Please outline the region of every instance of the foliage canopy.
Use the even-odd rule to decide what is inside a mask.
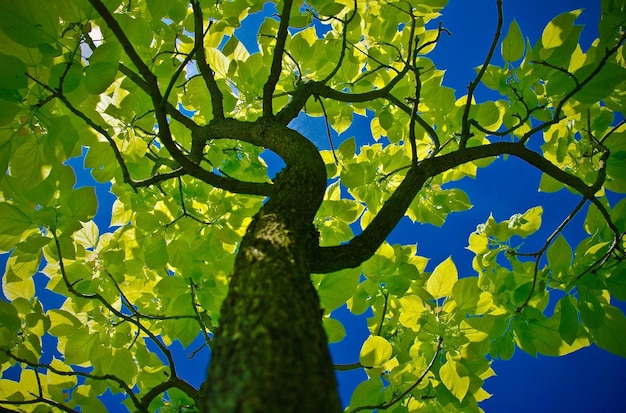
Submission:
[[[626,100],[625,3],[619,0],[603,0],[598,39],[585,51],[579,44],[578,9],[555,17],[545,28],[538,43],[531,45],[516,22],[503,29],[502,0],[495,1],[498,16],[493,43],[464,96],[443,85],[443,73],[428,56],[447,29],[437,20],[446,0],[287,0],[274,6],[255,1],[6,0],[0,7],[0,170],[0,251],[10,253],[1,284],[6,301],[0,301],[0,370],[20,371],[17,379],[0,379],[0,406],[15,411],[106,411],[101,399],[106,390],[122,394],[130,411],[193,411],[204,395],[178,374],[170,345],[177,340],[186,347],[201,334],[210,348],[215,334],[237,339],[229,329],[231,305],[225,303],[233,272],[244,275],[232,294],[244,294],[247,273],[265,275],[242,258],[248,244],[257,248],[259,262],[277,257],[251,240],[270,214],[280,216],[272,239],[289,249],[317,291],[323,316],[317,321],[331,342],[341,340],[346,331],[330,312],[346,304],[354,315],[370,311],[370,337],[363,343],[358,363],[337,369],[364,368],[370,378],[355,388],[348,411],[479,411],[478,403],[489,396],[481,386],[493,374],[490,359],[510,359],[516,346],[529,353],[562,356],[593,343],[614,354],[626,357],[626,317],[610,301],[626,299],[625,233],[626,199],[610,204],[606,193],[626,194],[626,128],[623,117]],[[497,156],[514,156],[543,172],[539,191],[572,190],[581,200],[536,252],[522,246],[542,225],[542,208],[537,206],[501,222],[490,216],[467,240],[476,275],[460,274],[452,257],[426,271],[427,258],[419,256],[415,245],[390,245],[385,239],[401,218],[441,226],[450,213],[470,209],[471,201],[455,182],[473,176]],[[98,202],[94,188],[76,186],[76,172],[66,161],[81,156],[96,181],[109,184],[115,197],[109,231],[94,224]],[[332,150],[318,150],[309,138],[289,127],[300,116],[324,117]],[[267,16],[257,28],[258,50],[247,50],[236,32],[249,16],[264,9]],[[356,116],[369,116],[375,144],[364,145],[344,134]],[[582,210],[587,237],[573,245],[562,231]],[[40,271],[47,277],[46,289],[63,299],[49,309],[32,277]],[[269,151],[281,158],[286,169],[274,177],[268,174]],[[477,102],[475,89],[485,86],[498,98]],[[42,353],[42,342],[53,342],[55,355]],[[502,54],[503,67],[493,64],[496,52]],[[317,233],[302,230],[312,223]],[[250,313],[261,304],[251,300]]]

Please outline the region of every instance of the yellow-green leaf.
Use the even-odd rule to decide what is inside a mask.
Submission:
[[[426,283],[426,290],[436,299],[449,296],[452,294],[452,290],[454,285],[458,279],[458,274],[457,269],[451,257],[449,257],[438,265],[434,270]]]
[[[574,21],[580,14],[582,10],[576,10],[561,14],[550,21],[543,31],[541,39],[542,44],[545,49],[555,48],[561,46],[567,38],[572,30]]]
[[[447,362],[441,366],[439,373],[441,380],[448,390],[460,401],[464,399],[469,389],[470,381],[468,374],[467,368],[460,363],[452,359],[448,353],[446,356]]]
[[[418,324],[417,323],[422,314],[426,309],[423,302],[419,296],[415,295],[408,295],[399,299],[401,307],[400,308],[400,313],[399,322],[404,326],[412,329],[416,332],[418,329]]]
[[[391,358],[392,352],[392,346],[387,340],[379,336],[369,336],[367,340],[364,343],[361,349],[359,358],[362,365],[368,367],[375,367],[380,366]]]
[[[515,18],[511,23],[507,34],[502,42],[501,49],[502,58],[507,62],[511,62],[519,60],[523,56],[524,50],[524,40],[519,26]]]

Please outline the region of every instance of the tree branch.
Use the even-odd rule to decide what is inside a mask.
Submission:
[[[120,43],[124,51],[136,67],[147,83],[149,85],[157,86],[157,80],[155,75],[151,71],[138,54],[134,48],[131,42],[111,13],[103,3],[101,0],[88,0],[92,6],[104,20],[108,27],[113,33]]]
[[[591,81],[602,69],[606,64],[611,56],[617,52],[626,39],[626,33],[622,33],[620,37],[613,48],[606,50],[604,55],[596,67],[585,79],[577,81],[575,87],[561,99],[555,108],[553,117],[551,120],[541,123],[527,132],[520,139],[520,143],[526,143],[529,138],[537,132],[542,130],[551,125],[557,123],[563,119],[562,109],[566,102]]]
[[[342,364],[335,364],[334,366],[334,370],[339,371],[347,371],[354,370],[359,368],[363,368],[366,366],[364,366],[359,362],[354,362],[356,363]]]
[[[263,116],[268,118],[273,117],[273,95],[277,84],[279,80],[282,69],[282,61],[285,50],[285,45],[288,34],[288,30],[290,18],[290,14],[293,2],[293,0],[285,0],[283,6],[280,18],[280,23],[277,35],[276,45],[274,49],[274,54],[268,78],[263,87]]]
[[[347,32],[349,23],[353,20],[357,13],[357,0],[353,0],[353,5],[354,9],[350,17],[343,21],[342,38],[342,46],[339,58],[335,66],[331,72],[322,80],[322,83],[326,83],[335,76],[341,67],[344,59],[347,48]]]
[[[312,253],[311,264],[313,273],[327,273],[336,271],[346,268],[354,268],[372,256],[403,216],[414,198],[428,179],[465,163],[480,159],[506,154],[515,156],[575,190],[588,199],[595,203],[595,194],[598,189],[598,180],[590,187],[579,178],[564,171],[537,153],[518,143],[504,142],[497,142],[488,145],[464,148],[454,152],[421,161],[417,167],[411,167],[402,182],[364,231],[346,244],[328,247],[318,247]]]
[[[199,0],[191,0],[194,16],[194,40],[196,52],[198,69],[203,78],[211,97],[213,117],[219,119],[224,119],[223,95],[216,82],[213,71],[207,62],[203,42],[205,33],[204,30],[204,19]]]
[[[582,199],[570,213],[561,223],[553,233],[549,236],[541,249],[531,255],[535,257],[535,261],[533,273],[533,278],[531,288],[525,301],[516,309],[516,313],[520,313],[529,303],[535,291],[539,270],[539,263],[543,255],[547,250],[557,236],[563,231],[566,226],[576,215],[580,211],[587,201],[587,199]],[[517,254],[514,252],[512,253],[516,255],[527,255],[525,254]]]
[[[431,125],[428,124],[420,115],[416,113],[413,117],[413,120],[419,124],[426,132],[431,139],[435,147],[437,152],[440,147],[440,140],[436,132]],[[387,95],[387,100],[388,100],[402,110],[402,111],[411,116],[412,114],[412,109],[406,104],[396,97],[391,94]]]
[[[141,399],[139,406],[145,411],[147,411],[150,404],[156,397],[171,388],[177,388],[182,391],[194,400],[198,400],[199,396],[199,391],[192,387],[190,384],[183,380],[176,377],[170,376],[168,380],[157,385],[149,390]]]

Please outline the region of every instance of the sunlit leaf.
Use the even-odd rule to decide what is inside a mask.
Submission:
[[[449,257],[438,265],[433,271],[426,283],[426,290],[436,299],[446,297],[452,294],[454,284],[458,281],[458,273],[455,265],[451,257]]]
[[[378,336],[369,336],[367,340],[364,343],[361,349],[359,358],[360,362],[363,366],[373,367],[380,366],[391,358],[392,352],[392,347],[390,343],[382,337]]]
[[[412,329],[416,331],[418,330],[418,321],[426,309],[423,302],[418,295],[408,295],[407,296],[401,297],[399,301],[401,306],[399,322],[404,326]]]
[[[562,45],[572,31],[574,21],[580,14],[582,10],[576,10],[571,12],[561,14],[550,21],[543,31],[541,39],[544,48],[549,49],[558,47]]]
[[[459,401],[463,401],[469,389],[470,384],[470,380],[467,369],[460,363],[454,360],[448,355],[446,355],[446,363],[442,365],[439,371],[440,378],[446,387]]]
[[[503,59],[508,62],[513,62],[519,60],[523,55],[525,46],[521,31],[516,20],[513,20],[510,25],[507,34],[502,42],[501,51]]]

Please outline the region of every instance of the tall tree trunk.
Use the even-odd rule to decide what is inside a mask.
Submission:
[[[287,412],[335,413],[341,411],[334,373],[327,345],[327,338],[321,322],[321,312],[317,293],[310,280],[310,249],[318,244],[317,234],[311,221],[321,201],[326,178],[321,161],[316,160],[311,171],[309,160],[302,165],[288,165],[274,181],[276,190],[252,221],[238,251],[228,295],[222,307],[219,326],[212,345],[212,357],[205,389],[204,412],[219,413]]]

